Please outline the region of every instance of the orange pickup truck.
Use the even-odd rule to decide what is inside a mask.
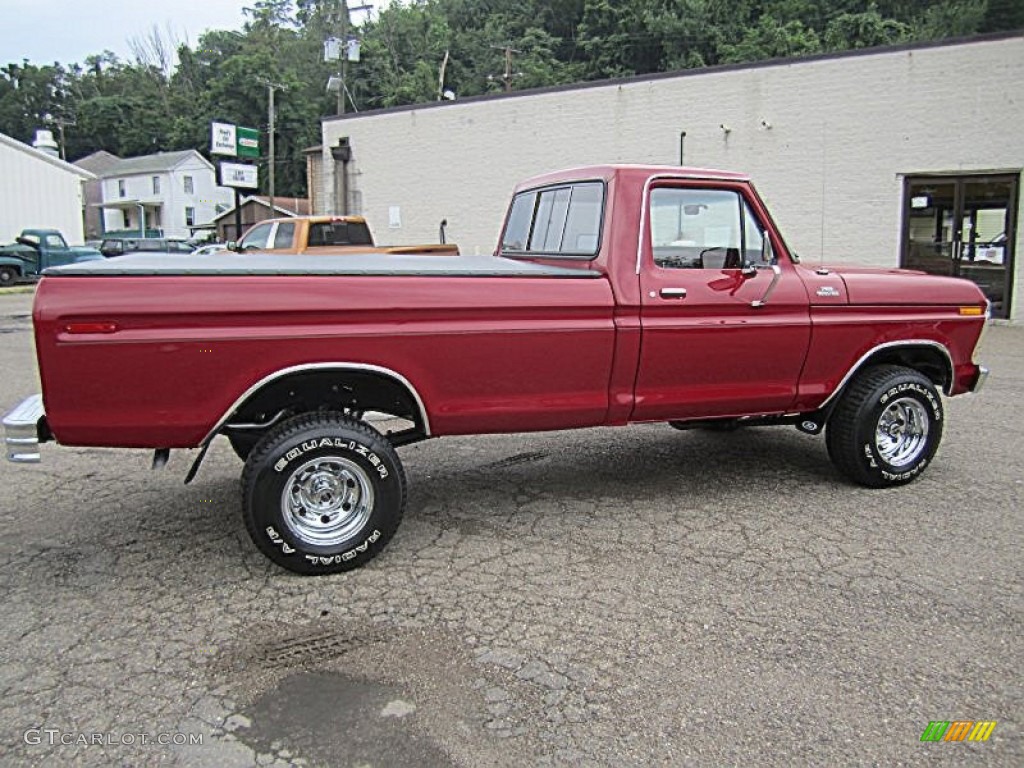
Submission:
[[[340,252],[405,254],[426,253],[437,255],[459,255],[458,245],[443,243],[395,246],[380,246],[376,245],[365,218],[358,216],[305,216],[301,217],[271,219],[260,222],[249,229],[233,249],[240,251],[261,251],[290,254],[335,254]]]

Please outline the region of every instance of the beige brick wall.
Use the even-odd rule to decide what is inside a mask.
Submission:
[[[326,147],[349,135],[353,150],[353,194],[357,210],[367,216],[380,242],[407,243],[435,240],[440,219],[448,218],[450,238],[467,253],[492,252],[513,184],[527,176],[572,165],[613,162],[678,164],[680,131],[686,131],[685,164],[750,172],[790,245],[808,262],[828,261],[893,266],[898,264],[903,173],[1020,170],[1024,164],[1024,35],[1005,39],[704,73],[377,114],[325,120],[322,133]],[[1015,317],[1024,317],[1024,281],[1018,268]],[[326,163],[323,190],[333,199],[333,163]],[[1024,261],[1024,230],[1018,213],[1017,261]],[[401,228],[389,228],[389,210],[399,208]]]
[[[311,211],[315,214],[321,214],[328,213],[328,202],[325,197],[324,184],[324,163],[322,151],[306,153],[307,171],[307,192],[310,199]]]

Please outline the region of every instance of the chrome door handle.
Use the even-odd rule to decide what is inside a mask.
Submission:
[[[660,291],[660,297],[668,299],[681,299],[687,297],[687,290],[684,288],[662,288]]]

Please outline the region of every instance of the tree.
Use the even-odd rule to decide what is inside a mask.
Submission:
[[[895,44],[912,39],[911,28],[908,24],[889,18],[884,18],[873,4],[867,11],[859,13],[844,13],[834,18],[828,23],[824,35],[824,42],[826,50],[839,51]]]
[[[980,32],[992,32],[1024,29],[1024,4],[1019,0],[988,0],[987,5],[980,28]]]
[[[799,21],[793,21],[783,24],[771,16],[763,16],[756,27],[749,29],[741,42],[735,45],[724,44],[721,49],[722,62],[726,63],[755,61],[783,57],[791,57],[821,52],[821,42],[813,29],[808,29]]]

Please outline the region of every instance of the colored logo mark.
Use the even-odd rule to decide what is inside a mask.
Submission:
[[[931,721],[926,728],[921,736],[920,741],[936,742],[941,741],[987,741],[995,728],[997,721]]]

